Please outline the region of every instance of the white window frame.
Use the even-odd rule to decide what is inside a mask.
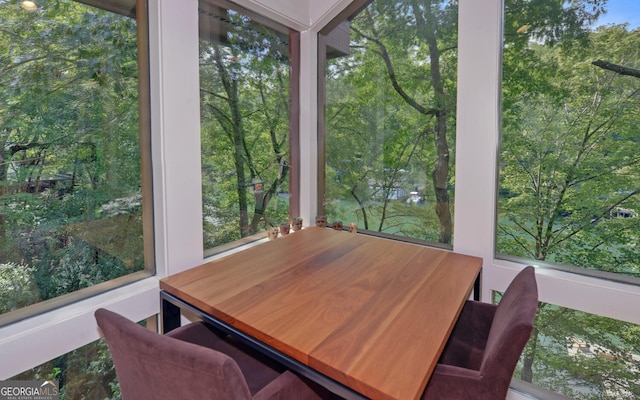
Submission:
[[[504,5],[502,0],[459,0],[459,36],[457,129],[456,152],[456,186],[454,232],[454,251],[482,257],[484,261],[481,286],[481,301],[491,302],[492,291],[504,291],[510,282],[525,265],[494,258],[497,211],[497,180],[499,151],[501,107],[500,103],[502,30]],[[536,270],[540,301],[640,325],[640,315],[637,311],[637,306],[640,302],[640,287],[556,270],[540,268]],[[524,399],[531,398],[512,390],[507,399]]]
[[[501,108],[500,104],[502,25],[503,0],[460,0],[459,34],[457,131],[456,150],[456,186],[454,232],[454,251],[482,257],[484,261],[482,284],[482,300],[490,302],[492,291],[503,291],[514,276],[525,265],[494,258],[498,160]],[[640,324],[640,314],[636,310],[640,300],[640,287],[561,271],[541,268],[537,270],[540,300],[561,306],[637,324]]]
[[[153,188],[154,196],[154,220],[156,275],[75,303],[0,328],[0,353],[3,359],[12,361],[0,363],[0,379],[4,380],[100,338],[93,314],[100,306],[119,312],[133,320],[142,320],[159,312],[159,278],[201,264],[203,260],[200,165],[197,0],[149,0],[149,34]]]

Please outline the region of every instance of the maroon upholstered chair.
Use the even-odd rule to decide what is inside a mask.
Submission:
[[[137,324],[116,313],[100,308],[94,314],[107,343],[113,359],[121,390],[123,400],[141,400],[214,399],[229,400],[242,399],[271,400],[306,399],[311,400],[329,398],[330,394],[325,389],[306,381],[251,349],[225,336],[219,335],[200,322],[191,323],[170,332],[166,335],[160,335]]]
[[[496,400],[505,399],[515,367],[524,348],[530,337],[537,309],[538,295],[534,268],[530,266],[522,270],[510,284],[498,305],[472,301],[467,301],[455,326],[448,342],[422,397],[423,400],[463,400],[467,399],[480,400]]]

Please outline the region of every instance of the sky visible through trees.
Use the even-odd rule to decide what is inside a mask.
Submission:
[[[599,18],[596,25],[604,25],[611,24],[628,23],[630,29],[634,29],[640,27],[640,1],[636,0],[608,0],[607,5],[607,13]]]

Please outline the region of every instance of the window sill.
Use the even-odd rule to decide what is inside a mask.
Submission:
[[[146,278],[66,305],[59,308],[23,319],[4,326],[0,328],[0,352],[4,359],[13,360],[9,363],[0,363],[0,380],[4,380],[98,339],[100,335],[93,314],[96,309],[103,307],[120,313],[135,321],[144,319],[159,312],[159,279],[153,275]],[[51,344],[52,338],[56,338],[55,347]]]

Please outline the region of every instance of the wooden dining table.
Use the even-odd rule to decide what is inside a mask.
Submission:
[[[189,310],[224,331],[241,339],[291,368],[346,398],[397,399],[419,399],[426,386],[462,308],[472,291],[481,271],[482,259],[421,245],[312,226],[165,278],[160,281],[162,308],[162,328],[164,332],[179,326],[180,310]]]

